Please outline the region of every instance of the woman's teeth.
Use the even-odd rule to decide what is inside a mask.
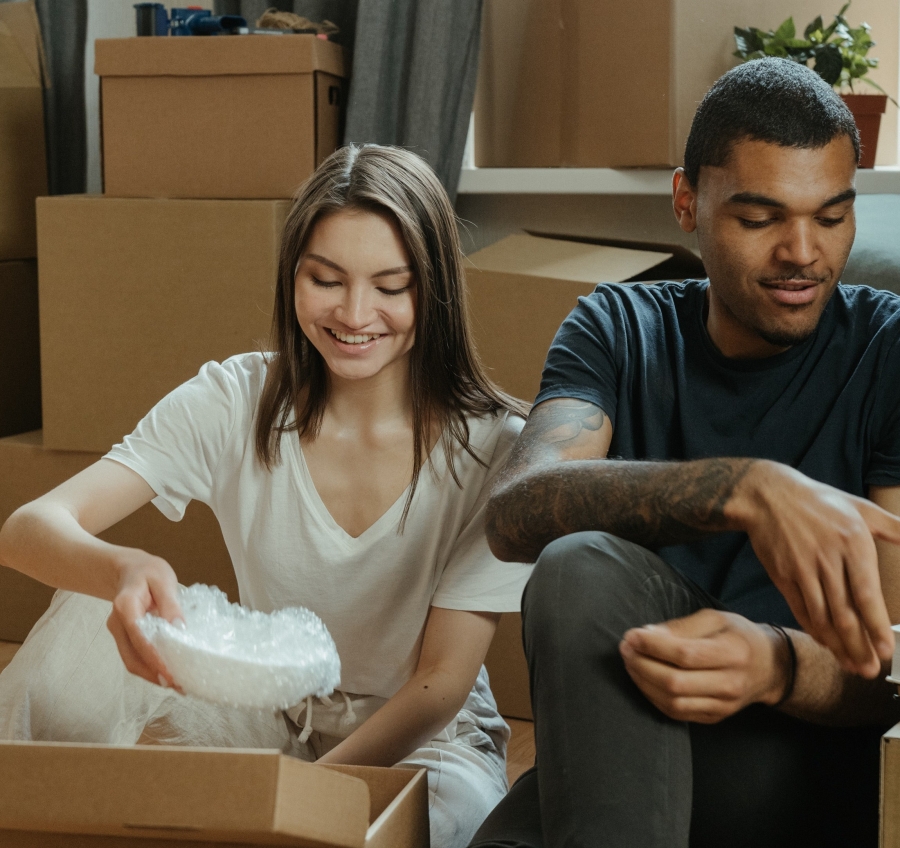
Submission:
[[[348,344],[360,344],[380,338],[380,334],[371,334],[357,335],[347,334],[331,329],[330,332],[339,340]]]

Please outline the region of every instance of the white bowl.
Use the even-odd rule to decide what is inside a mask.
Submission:
[[[229,603],[224,593],[214,587],[196,584],[180,590],[179,599],[185,618],[185,625],[174,625],[157,616],[148,614],[138,621],[141,630],[158,651],[175,681],[185,693],[208,701],[240,707],[262,709],[284,709],[300,702],[309,695],[324,696],[333,691],[340,679],[340,663],[333,640],[322,622],[314,613],[302,608],[286,608],[267,614]]]

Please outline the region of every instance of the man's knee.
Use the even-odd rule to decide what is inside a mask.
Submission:
[[[640,546],[603,532],[581,532],[562,537],[547,545],[539,557],[523,596],[522,613],[527,626],[541,627],[560,616],[573,625],[581,614],[594,618],[619,609],[623,600],[646,595],[646,582],[668,567],[655,555]]]

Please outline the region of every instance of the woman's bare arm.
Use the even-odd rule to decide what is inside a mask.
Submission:
[[[413,676],[382,708],[331,751],[322,757],[318,762],[385,766],[392,766],[432,739],[452,721],[464,704],[475,683],[497,625],[499,614],[461,611],[432,607],[427,621],[419,663]]]
[[[171,684],[171,677],[159,657],[137,628],[135,621],[148,611],[154,611],[171,620],[181,615],[176,596],[178,578],[165,560],[138,549],[114,545],[98,539],[96,535],[148,503],[154,496],[153,490],[137,473],[114,461],[102,459],[51,491],[15,511],[0,529],[0,564],[15,569],[48,585],[110,600],[114,605],[109,624],[127,669],[155,683],[162,677]]]

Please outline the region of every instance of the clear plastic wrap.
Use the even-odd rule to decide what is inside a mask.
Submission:
[[[185,693],[211,702],[256,709],[285,709],[310,696],[325,696],[332,692],[340,680],[340,663],[334,642],[322,621],[312,611],[297,607],[283,609],[267,614],[230,603],[221,590],[200,583],[187,588],[180,587],[179,601],[185,618],[185,624],[172,624],[153,614],[147,614],[137,622],[141,630],[159,653],[176,682]]]

